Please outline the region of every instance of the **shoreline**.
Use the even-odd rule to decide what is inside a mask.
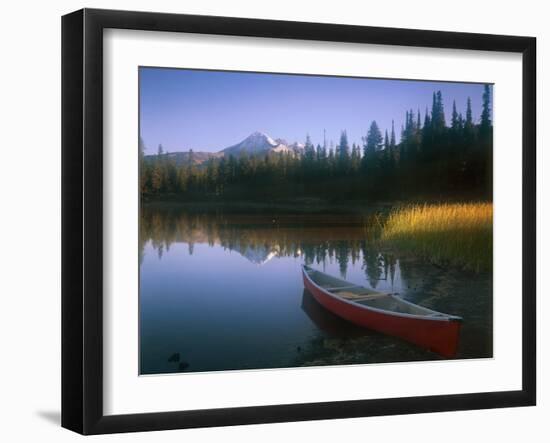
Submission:
[[[379,212],[388,212],[396,208],[414,205],[483,202],[492,203],[493,200],[461,198],[443,198],[439,199],[431,198],[410,199],[386,201],[350,200],[342,200],[337,203],[318,199],[305,199],[270,202],[262,202],[246,200],[238,201],[184,201],[176,199],[141,199],[140,208],[179,209],[186,209],[192,212],[198,211],[211,212],[223,211],[228,212],[238,212],[267,213],[272,212],[305,213],[335,213],[365,215],[369,215]]]

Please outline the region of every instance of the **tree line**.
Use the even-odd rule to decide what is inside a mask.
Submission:
[[[349,143],[346,130],[342,131],[337,146],[315,145],[307,135],[302,155],[292,152],[270,153],[263,155],[246,155],[213,157],[201,164],[196,164],[193,152],[189,152],[186,161],[180,164],[163,152],[161,145],[157,155],[147,160],[144,155],[145,146],[140,138],[140,188],[143,199],[175,198],[187,201],[246,200],[273,201],[298,199],[353,200],[406,199],[450,196],[492,199],[492,164],[493,132],[490,87],[485,85],[482,97],[482,111],[478,122],[473,121],[471,101],[468,97],[465,115],[458,111],[454,101],[448,125],[441,91],[434,92],[431,110],[426,109],[422,117],[420,111],[407,110],[398,142],[394,125],[383,134],[376,121],[372,121],[361,145]]]

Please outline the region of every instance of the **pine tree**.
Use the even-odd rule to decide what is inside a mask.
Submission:
[[[433,98],[432,111],[431,122],[433,130],[437,133],[441,133],[445,126],[445,118],[441,91],[436,91],[438,92],[433,94]]]
[[[456,102],[457,101],[453,100],[453,106],[451,123],[451,127],[455,132],[455,134],[458,129],[458,113],[456,107]]]
[[[351,163],[351,168],[353,171],[357,171],[359,169],[361,157],[360,159],[360,148],[354,142],[352,146]]]
[[[316,161],[319,162],[322,160],[322,148],[320,144],[318,144],[316,148]]]
[[[396,145],[396,141],[394,124],[394,120],[392,120],[392,126],[390,140],[390,149],[395,149]]]
[[[371,156],[376,152],[379,151],[382,147],[383,140],[381,132],[376,122],[377,121],[372,121],[367,136],[365,140],[366,142],[364,148],[365,148],[364,152],[366,157]]]
[[[309,166],[312,164],[315,158],[315,148],[313,144],[309,135],[308,133],[306,136],[306,141],[304,147],[304,157]]]
[[[324,169],[326,165],[327,159],[327,152],[326,145],[325,143],[322,147],[319,143],[317,149],[317,154],[319,165],[317,166],[321,169]]]
[[[469,96],[467,100],[467,104],[466,117],[465,126],[469,127],[473,127],[473,120],[472,115],[471,100]]]
[[[428,112],[428,108],[426,108],[425,113],[425,115],[423,129],[424,130],[431,126],[431,120]]]
[[[467,148],[471,148],[474,142],[475,136],[473,120],[472,114],[471,101],[470,97],[468,97],[467,102],[466,116],[464,124],[464,142]]]
[[[330,172],[333,172],[335,169],[336,163],[336,159],[333,147],[329,148],[329,152],[327,162],[328,160],[328,168]]]
[[[487,83],[484,87],[484,91],[482,97],[482,109],[480,125],[480,135],[485,139],[487,138],[490,132],[492,124],[491,119],[491,106],[490,102],[491,100],[490,91],[490,87]]]
[[[337,157],[338,165],[341,171],[344,172],[348,169],[350,160],[350,154],[349,149],[350,151],[347,135],[347,133],[344,129],[341,133],[339,145],[337,147]]]
[[[424,161],[428,161],[432,154],[433,142],[433,138],[432,121],[427,107],[426,106],[423,128],[422,126],[421,135],[422,141],[420,151],[421,151],[420,156]]]
[[[441,91],[438,91],[437,94],[438,103],[439,111],[439,119],[440,119],[439,123],[442,128],[446,127],[446,122],[444,109],[442,95]]]

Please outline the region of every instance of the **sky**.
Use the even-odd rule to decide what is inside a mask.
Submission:
[[[401,126],[404,122],[406,109],[420,110],[423,121],[426,108],[431,109],[432,93],[438,90],[442,92],[446,120],[449,125],[454,99],[458,110],[465,115],[467,97],[471,97],[474,122],[480,119],[483,84],[337,77],[194,70],[140,67],[140,134],[145,144],[147,154],[156,153],[160,143],[166,153],[189,150],[215,152],[238,143],[255,131],[263,132],[272,137],[285,139],[289,143],[304,142],[308,133],[315,145],[323,143],[323,133],[326,129],[327,144],[337,144],[342,130],[346,130],[350,143],[361,143],[361,137],[365,136],[372,120],[376,120],[382,131],[390,131],[393,119],[398,141]]]

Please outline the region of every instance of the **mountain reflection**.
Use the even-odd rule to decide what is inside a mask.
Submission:
[[[171,207],[164,210],[157,207],[151,209],[146,206],[142,208],[140,222],[140,258],[143,258],[145,244],[150,243],[160,258],[175,243],[184,243],[188,245],[188,254],[193,255],[195,244],[207,244],[212,247],[218,246],[241,255],[251,262],[261,266],[276,257],[301,257],[306,264],[321,266],[337,262],[341,277],[345,278],[350,264],[354,265],[359,262],[371,286],[375,288],[381,280],[386,280],[393,285],[396,273],[397,260],[391,253],[381,250],[376,241],[376,223],[367,215],[319,214],[230,214],[218,212],[197,213]]]

